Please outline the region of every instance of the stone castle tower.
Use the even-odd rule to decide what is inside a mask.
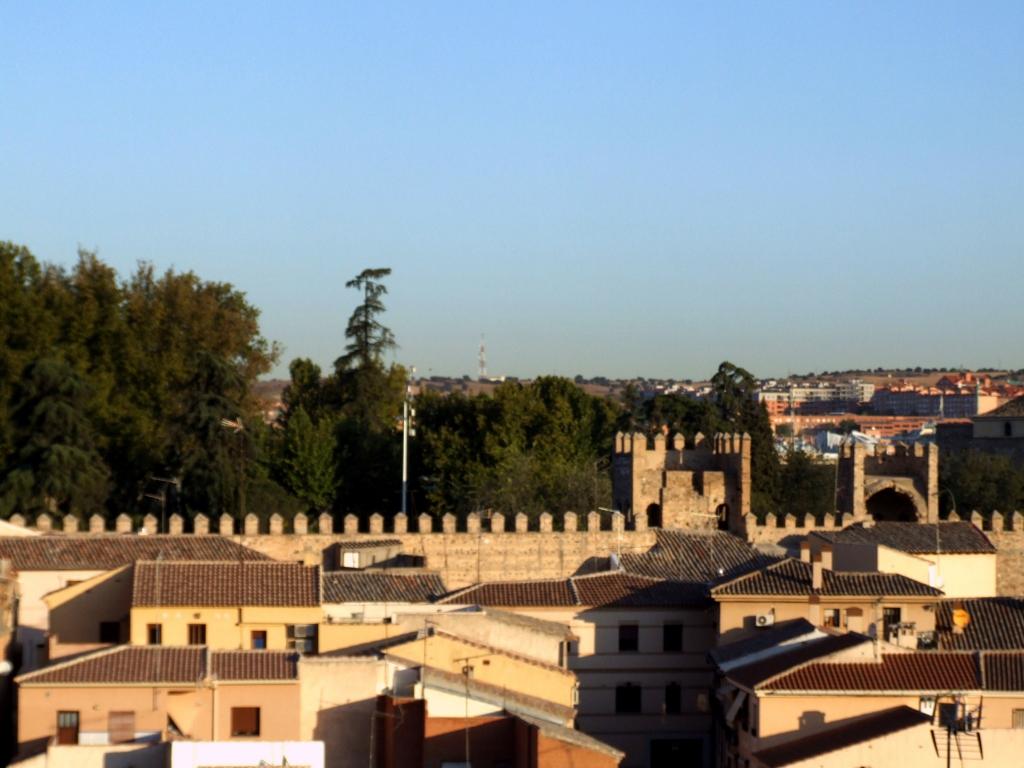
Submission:
[[[614,505],[631,521],[644,520],[647,526],[680,529],[726,529],[745,537],[750,509],[751,477],[751,440],[748,434],[720,434],[708,439],[698,432],[693,448],[686,448],[683,435],[677,434],[671,439],[671,449],[666,444],[666,436],[659,434],[650,440],[643,433],[619,434],[615,438],[612,468]]]
[[[939,466],[939,450],[936,444],[923,445],[919,443],[912,446],[901,444],[889,447],[879,446],[872,452],[862,444],[842,445],[838,460],[837,476],[836,509],[852,522],[871,520],[917,522],[935,522],[939,520],[938,488]]]

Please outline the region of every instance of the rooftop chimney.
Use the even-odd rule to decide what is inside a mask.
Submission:
[[[812,588],[815,590],[820,590],[823,585],[823,579],[821,553],[819,553],[812,559]]]
[[[826,544],[821,547],[820,556],[823,570],[833,570],[833,550],[831,545]]]
[[[806,538],[800,544],[800,558],[802,562],[809,563],[811,560],[810,547],[810,543]]]

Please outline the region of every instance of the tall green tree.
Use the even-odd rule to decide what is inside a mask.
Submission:
[[[17,437],[14,449],[9,456],[0,483],[0,506],[7,512],[17,511],[32,513],[47,509],[89,515],[101,509],[106,498],[109,471],[95,446],[95,437],[85,409],[90,396],[87,385],[63,359],[49,357],[28,365],[23,382],[16,391],[12,422]]]
[[[302,409],[310,419],[317,419],[323,406],[324,391],[322,371],[319,366],[307,358],[296,358],[289,364],[290,382],[283,391],[282,400],[284,407],[281,420],[286,424],[291,415]]]
[[[387,289],[382,280],[391,274],[391,268],[368,268],[346,283],[346,287],[363,292],[363,300],[349,319],[346,330],[347,343],[344,354],[335,363],[336,368],[344,370],[353,368],[362,369],[382,365],[383,355],[395,347],[396,343],[392,332],[379,319],[385,310],[382,297],[387,294]]]
[[[335,498],[337,488],[335,452],[335,434],[333,422],[325,417],[315,424],[303,407],[299,406],[289,417],[284,437],[284,458],[283,467],[286,484],[296,496],[312,508],[320,512],[330,509]]]
[[[1014,465],[1008,457],[974,450],[965,450],[943,456],[940,465],[940,486],[950,491],[953,497],[946,493],[940,494],[944,513],[949,513],[954,499],[958,513],[963,514],[975,510],[987,515],[995,510],[1006,511],[1024,508],[1024,470]]]
[[[418,471],[416,491],[434,511],[462,513],[485,507],[534,516],[546,511],[558,515],[567,510],[583,511],[609,505],[611,497],[607,461],[620,408],[610,401],[588,395],[566,378],[542,377],[531,383],[505,382],[490,395],[420,395],[416,404],[419,424],[414,466]]]
[[[251,434],[247,431],[243,415],[244,379],[230,362],[206,351],[198,353],[186,398],[187,410],[175,440],[175,464],[180,466],[183,477],[181,493],[187,509],[213,517],[226,513],[239,517],[245,509],[245,492],[246,466],[251,456]]]
[[[747,432],[751,438],[751,466],[752,482],[751,505],[754,514],[763,515],[775,512],[778,508],[780,489],[780,460],[774,444],[774,438],[769,417],[763,405],[757,401],[755,379],[749,372],[726,361],[721,364],[712,379],[712,413],[714,417],[711,431]]]

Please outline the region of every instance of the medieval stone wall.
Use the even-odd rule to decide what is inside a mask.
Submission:
[[[677,434],[672,438],[670,448],[664,435],[658,434],[649,440],[643,433],[628,434],[618,433],[615,439],[612,466],[614,504],[634,520],[657,518],[663,527],[682,529],[713,529],[718,527],[718,516],[724,509],[728,528],[739,535],[743,535],[750,504],[751,481],[750,470],[751,442],[747,434],[719,434],[707,439],[698,432],[692,448],[686,448],[683,435]]]
[[[198,514],[192,522],[193,533],[184,533],[184,519],[172,514],[168,526],[169,535],[224,535],[273,558],[321,564],[326,550],[336,543],[365,542],[383,538],[400,540],[403,554],[423,558],[424,567],[439,570],[448,588],[454,589],[481,581],[561,578],[583,571],[607,567],[607,559],[611,554],[645,552],[655,544],[655,533],[640,522],[640,530],[626,530],[624,515],[601,516],[594,511],[582,517],[570,512],[563,515],[563,531],[555,531],[551,514],[541,514],[537,530],[530,530],[527,516],[521,514],[509,519],[499,513],[484,519],[474,513],[466,517],[462,531],[451,514],[438,520],[426,514],[412,521],[399,513],[386,525],[382,515],[371,516],[368,530],[360,532],[356,516],[343,518],[343,532],[335,532],[332,516],[323,514],[316,522],[318,531],[312,533],[306,515],[297,515],[292,522],[292,533],[284,533],[284,520],[278,515],[272,516],[266,528],[254,514],[248,515],[239,528],[232,516],[222,516],[213,532],[206,517]],[[70,515],[58,522],[44,513],[35,520],[35,527],[42,532],[60,531],[69,535],[100,535],[106,533],[104,519],[97,514],[90,519],[88,532],[79,532],[79,520]],[[143,520],[142,535],[157,535],[160,522],[152,514]],[[132,519],[122,514],[115,523],[115,533],[132,534]],[[25,526],[25,519],[16,514],[10,522]],[[408,530],[411,521],[417,530]]]

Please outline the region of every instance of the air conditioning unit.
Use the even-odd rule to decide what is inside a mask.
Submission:
[[[767,613],[763,614],[757,614],[755,617],[755,626],[758,628],[765,628],[773,626],[775,621],[775,617],[774,613]]]

